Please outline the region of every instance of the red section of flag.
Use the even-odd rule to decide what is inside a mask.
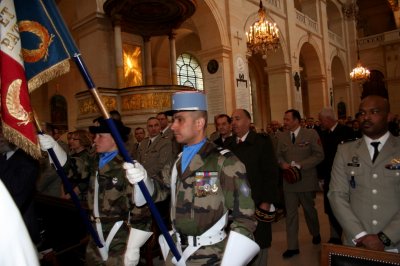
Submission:
[[[11,142],[37,159],[40,155],[40,150],[37,141],[36,131],[34,125],[32,111],[24,69],[22,65],[14,58],[9,54],[20,55],[20,51],[15,51],[21,47],[16,45],[20,40],[17,32],[9,32],[2,30],[1,40],[11,40],[10,36],[15,37],[8,45],[1,45],[0,57],[1,95],[0,93],[1,103],[1,115],[3,135]],[[9,11],[12,12],[10,7]]]

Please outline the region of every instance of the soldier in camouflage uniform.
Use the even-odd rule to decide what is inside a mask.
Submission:
[[[74,151],[70,155],[69,165],[64,166],[65,169],[68,169],[67,175],[75,192],[78,196],[80,200],[85,201],[87,200],[87,193],[89,184],[90,174],[91,161],[93,160],[92,155],[88,152],[92,144],[88,131],[83,130],[78,130],[71,133],[70,147],[71,147],[70,151]],[[70,198],[70,195],[65,193],[65,187],[61,197],[68,199]]]
[[[97,155],[91,162],[90,173],[91,174],[88,192],[88,206],[91,212],[94,226],[104,247],[99,249],[92,238],[90,239],[86,251],[86,265],[127,265],[132,266],[137,264],[139,260],[139,249],[151,235],[149,231],[151,222],[150,217],[146,220],[138,219],[138,216],[130,214],[135,202],[133,195],[133,187],[125,177],[125,172],[122,167],[123,159],[118,152],[118,148],[111,135],[105,120],[101,119],[98,126],[90,127],[90,132],[95,134],[95,143]],[[61,163],[68,172],[73,164],[70,158],[66,159],[66,154],[61,152],[52,138],[46,135],[47,140],[40,136],[40,143],[43,149],[53,148]],[[114,120],[116,127],[124,140],[127,136],[127,131],[125,126],[119,121]],[[136,202],[136,205],[142,205],[145,203],[140,203]]]
[[[171,172],[164,168],[164,181],[171,186],[171,218],[177,247],[183,250],[181,258],[178,262],[170,254],[167,259],[168,249],[162,236],[160,243],[167,265],[172,263],[178,265],[220,265],[222,260],[222,265],[246,265],[260,248],[254,243],[252,233],[257,225],[253,216],[254,212],[254,203],[251,197],[251,192],[247,181],[245,166],[228,150],[222,150],[206,138],[207,115],[205,95],[197,92],[182,92],[173,94],[174,123],[173,121],[172,128],[178,142],[186,144],[174,165]],[[131,183],[136,183],[141,180],[146,180],[146,173],[131,164],[126,164],[127,176]],[[232,211],[231,216],[232,222],[228,230],[227,225],[227,214],[228,210]],[[235,245],[246,252],[233,252],[231,246]],[[225,232],[230,230],[228,239]]]

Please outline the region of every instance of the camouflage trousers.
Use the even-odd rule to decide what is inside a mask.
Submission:
[[[115,235],[110,245],[108,255],[108,261],[103,261],[94,240],[90,238],[86,251],[85,257],[86,261],[85,265],[92,266],[111,266],[124,265],[124,257],[126,249],[127,242],[129,234],[129,228],[127,224],[123,222],[123,224]],[[113,222],[109,223],[102,223],[103,231],[104,238],[106,239],[110,231],[114,224]]]
[[[188,266],[209,266],[220,265],[222,260],[223,250],[226,241],[222,241],[214,245],[208,246],[203,246],[193,254],[188,259],[185,264]],[[169,252],[167,259],[164,264],[168,266],[172,266],[174,265],[171,260],[172,260],[173,256],[171,252]],[[183,252],[186,246],[182,246],[182,250]]]

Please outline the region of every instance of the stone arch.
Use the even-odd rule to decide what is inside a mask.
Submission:
[[[324,105],[326,105],[328,99],[328,95],[326,87],[326,76],[322,71],[323,67],[321,58],[322,57],[317,45],[313,39],[308,36],[307,40],[304,36],[299,42],[300,46],[299,47],[299,62],[301,82],[301,98],[303,114],[306,117],[312,116],[315,117]],[[320,101],[316,101],[311,99],[323,99]]]
[[[326,10],[327,16],[328,30],[329,30],[343,38],[343,18],[342,13],[339,6],[331,0],[327,0]]]

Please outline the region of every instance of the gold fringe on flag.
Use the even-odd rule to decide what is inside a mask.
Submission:
[[[8,140],[15,145],[23,150],[28,154],[34,158],[37,159],[41,158],[41,150],[39,144],[36,144],[32,142],[27,138],[14,129],[10,127],[5,123],[2,123],[2,128],[3,134],[7,140]]]
[[[28,87],[29,93],[33,92],[36,88],[40,87],[43,84],[59,76],[68,72],[69,72],[70,68],[69,59],[64,59],[66,60],[60,61],[60,62],[38,74],[29,80],[28,85]]]

